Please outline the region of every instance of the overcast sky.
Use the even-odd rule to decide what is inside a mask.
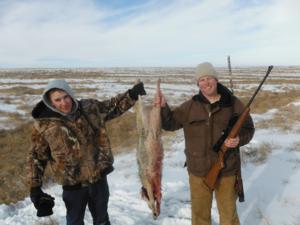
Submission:
[[[0,0],[0,67],[116,67],[163,66],[193,66],[204,61],[209,61],[218,66],[226,66],[226,57],[230,54],[233,66],[270,65],[300,65],[300,0],[294,0],[147,0]]]

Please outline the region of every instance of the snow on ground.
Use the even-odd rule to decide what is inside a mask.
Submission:
[[[268,91],[275,92],[279,93],[286,92],[286,90],[298,90],[300,86],[299,84],[283,83],[281,84],[264,84],[264,86],[262,88],[263,91]],[[242,91],[246,91],[254,88],[256,89],[258,85],[259,84],[235,84],[235,90]]]
[[[0,110],[1,108],[0,112],[1,111],[12,113],[15,113],[23,115],[24,115],[27,113],[23,110],[21,110],[17,109],[17,105],[13,104],[7,104],[0,101]]]
[[[265,120],[270,120],[273,116],[274,114],[278,112],[278,109],[272,109],[268,110],[266,113],[260,114],[251,114],[252,117],[255,122],[259,122]]]
[[[300,217],[300,181],[300,151],[295,149],[295,144],[300,143],[300,134],[294,133],[294,129],[288,133],[276,129],[262,130],[257,129],[254,138],[248,146],[259,149],[260,144],[269,143],[272,148],[272,152],[264,163],[259,164],[247,162],[243,167],[243,174],[246,202],[237,204],[242,225],[299,225]],[[185,160],[183,135],[180,130],[174,138],[172,146],[166,151],[164,161],[161,214],[158,219],[154,221],[146,203],[140,197],[140,183],[138,178],[135,152],[116,156],[115,163],[115,170],[108,178],[110,190],[109,214],[113,225],[191,225],[190,196],[187,171],[183,166]],[[66,211],[61,196],[62,190],[60,186],[55,184],[49,184],[44,190],[55,197],[54,215],[46,218],[39,218],[35,216],[36,212],[29,198],[24,199],[16,204],[0,205],[0,225],[34,225],[50,224],[51,220],[55,221],[59,224],[65,224],[65,215]],[[92,97],[98,97],[102,99],[109,98],[123,92],[132,87],[133,78],[122,80],[122,84],[115,78],[110,78],[103,80],[93,80],[67,79],[73,88],[98,88]],[[183,82],[182,84],[174,84],[162,83],[162,89],[170,105],[177,105],[182,99],[187,98],[186,93],[196,93],[197,87]],[[31,88],[43,88],[47,80],[40,79],[28,80],[19,80],[1,79],[0,82],[4,83],[0,88],[6,88],[5,84],[17,85],[29,83]],[[254,122],[271,119],[278,109],[272,109],[264,114],[253,114]],[[7,104],[3,102],[0,106],[1,110],[7,112],[16,112],[23,114],[14,104]],[[150,102],[155,90],[155,82],[149,83],[145,80],[145,87],[149,96],[148,101]],[[40,100],[40,96],[23,96],[26,104],[32,105]],[[218,224],[218,214],[215,202],[212,211],[213,225]],[[264,88],[274,91],[283,91],[280,86],[265,85]],[[87,225],[92,224],[92,219],[88,209],[84,220]],[[80,98],[91,97],[91,92],[81,94]],[[248,89],[253,86],[247,85],[239,85],[239,88]],[[300,102],[293,102],[294,106],[299,106]],[[6,117],[2,116],[0,121],[2,124]],[[292,88],[300,88],[296,83]],[[293,128],[298,125],[294,123]],[[287,85],[291,88],[291,84]]]
[[[300,135],[296,134],[282,133],[277,130],[259,130],[250,145],[257,145],[264,141],[271,142],[274,147],[271,154],[265,163],[261,164],[246,163],[243,167],[244,185],[246,198],[246,202],[237,204],[242,225],[263,225],[267,224],[274,225],[297,225],[300,220],[300,194],[297,193],[300,188],[300,152],[293,149],[293,144],[300,139]],[[140,184],[137,173],[136,157],[134,152],[117,156],[115,162],[115,171],[109,177],[110,192],[109,213],[113,225],[191,225],[190,197],[188,180],[188,176],[186,170],[183,166],[185,159],[183,151],[184,147],[184,142],[182,133],[180,130],[173,139],[173,143],[165,153],[164,163],[162,192],[163,196],[161,210],[161,214],[157,220],[153,220],[151,213],[146,204],[140,197],[139,192],[140,188]],[[39,219],[35,215],[35,209],[28,198],[15,204],[8,205],[0,204],[0,224],[5,225],[18,225],[49,224],[50,218],[60,224],[65,224],[65,210],[63,202],[61,198],[61,187],[57,185],[50,185],[44,190],[55,197],[55,204],[54,213],[51,217]],[[218,215],[216,206],[214,202],[212,211],[213,225],[218,224]],[[85,220],[85,224],[92,224],[92,219],[87,209]]]

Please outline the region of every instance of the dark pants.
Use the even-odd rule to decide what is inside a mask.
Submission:
[[[69,190],[63,189],[63,200],[65,204],[67,211],[66,220],[67,218],[67,225],[84,225],[84,217],[85,211],[87,204],[93,218],[93,225],[110,225],[107,209],[109,197],[109,190],[106,177],[86,187],[84,187],[74,190]]]

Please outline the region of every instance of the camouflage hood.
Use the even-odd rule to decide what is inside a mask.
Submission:
[[[45,111],[49,111],[48,109],[54,113],[50,112],[46,113],[48,115],[57,116],[68,116],[73,114],[77,111],[78,107],[78,103],[71,88],[65,80],[51,80],[47,85],[43,93],[42,100],[42,102],[39,102],[37,106],[34,109],[32,113],[33,117],[36,118],[40,117],[40,115],[45,115],[45,113]],[[67,115],[66,114],[61,112],[52,106],[52,105],[48,96],[49,91],[53,89],[59,89],[65,91],[72,99],[73,103],[72,112]]]

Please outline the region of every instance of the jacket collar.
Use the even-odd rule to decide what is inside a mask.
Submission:
[[[199,94],[195,95],[192,99],[195,101],[199,101],[201,103],[213,105],[217,105],[220,107],[229,107],[233,105],[234,98],[232,92],[226,87],[220,83],[217,83],[217,91],[221,96],[220,100],[218,102],[211,104],[210,103],[207,99],[202,93],[200,89]]]
[[[48,107],[46,105],[43,101],[41,101],[37,103],[37,105],[33,108],[32,113],[32,117],[35,119],[53,118],[67,119],[72,120],[77,119],[80,114],[79,106],[78,105],[78,109],[73,113],[69,115],[65,116],[64,116],[61,114],[52,110]]]

